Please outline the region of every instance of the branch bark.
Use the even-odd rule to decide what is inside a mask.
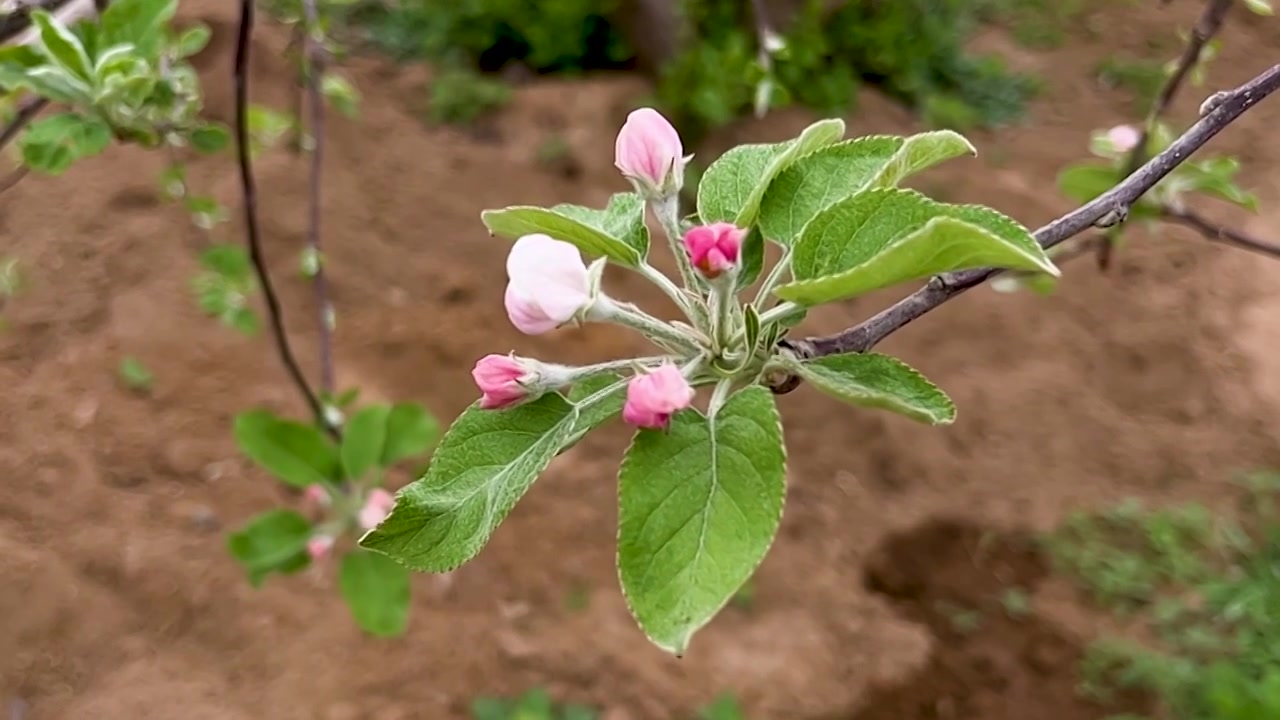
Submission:
[[[1092,227],[1109,227],[1123,221],[1133,203],[1191,155],[1248,110],[1280,88],[1280,65],[1276,65],[1236,89],[1216,95],[1215,102],[1207,105],[1205,114],[1167,148],[1110,190],[1086,204],[1038,229],[1033,235],[1042,248],[1050,248]],[[780,344],[802,358],[866,351],[909,323],[971,288],[981,284],[1001,271],[994,268],[982,268],[934,276],[927,285],[860,324],[833,335],[794,340],[784,339]],[[779,377],[771,386],[780,395],[793,389],[800,383],[795,376]]]
[[[29,98],[20,105],[13,119],[0,133],[0,149],[2,149],[18,135],[20,131],[36,117],[50,103],[46,98]]]
[[[289,375],[320,425],[336,438],[337,432],[326,416],[323,405],[301,370],[286,333],[281,305],[271,280],[263,250],[257,216],[257,192],[252,167],[248,122],[248,79],[251,54],[251,38],[255,15],[255,0],[241,0],[233,77],[235,90],[235,128],[246,234],[250,258],[262,290],[277,352]]]
[[[1245,233],[1213,223],[1203,216],[1190,209],[1166,206],[1161,209],[1161,218],[1171,223],[1182,225],[1195,230],[1210,241],[1243,249],[1275,259],[1280,259],[1280,246],[1254,237]]]
[[[325,124],[325,108],[321,85],[325,64],[324,50],[321,40],[321,28],[315,0],[303,0],[305,26],[302,30],[306,63],[304,71],[309,109],[309,131],[311,137],[307,249],[315,263],[312,282],[318,316],[321,377],[320,387],[324,393],[332,394],[334,390],[334,366],[332,344],[334,311],[329,297],[321,236],[322,176]]]

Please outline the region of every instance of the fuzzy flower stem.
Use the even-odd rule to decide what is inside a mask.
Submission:
[[[602,295],[597,298],[589,316],[592,320],[616,323],[636,330],[662,347],[673,351],[700,352],[703,348],[703,343],[692,334],[650,315],[632,304],[618,302]]]
[[[787,249],[765,278],[756,296],[754,303],[756,307],[760,308],[774,290],[782,281],[790,270],[792,258],[791,250]]]
[[[685,292],[680,289],[673,281],[660,271],[647,263],[642,263],[638,269],[641,274],[656,285],[672,300],[691,323],[695,323],[696,316]]]
[[[653,211],[659,222],[661,228],[675,257],[684,286],[690,290],[696,290],[703,287],[697,275],[693,270],[682,243],[682,235],[679,225],[679,196],[674,194],[652,202]]]

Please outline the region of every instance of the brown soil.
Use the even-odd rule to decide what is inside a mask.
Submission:
[[[792,464],[789,504],[778,541],[757,576],[754,608],[726,610],[678,661],[649,646],[629,618],[616,586],[614,464],[626,437],[617,426],[559,458],[474,562],[446,578],[417,576],[411,631],[402,640],[375,642],[353,628],[326,567],[252,591],[224,550],[224,533],[258,511],[295,500],[237,455],[228,430],[234,413],[258,404],[302,414],[265,337],[246,339],[200,315],[188,288],[203,235],[153,192],[164,159],[131,149],[116,149],[55,179],[32,177],[0,198],[0,252],[21,259],[30,287],[3,309],[9,328],[0,335],[0,478],[0,700],[30,720],[146,718],[336,720],[464,717],[468,698],[546,685],[558,696],[610,708],[610,718],[683,718],[722,691],[736,691],[754,718],[1094,718],[1106,713],[1073,697],[1073,659],[1095,627],[1072,603],[1034,601],[1037,614],[1019,623],[987,611],[980,629],[961,639],[943,625],[936,600],[989,606],[1000,581],[1034,586],[1045,569],[1017,538],[1049,527],[1067,511],[1134,495],[1153,501],[1223,498],[1223,481],[1238,469],[1280,464],[1274,421],[1280,414],[1280,267],[1169,230],[1129,245],[1108,277],[1079,263],[1056,297],[1004,296],[979,288],[893,337],[884,347],[921,368],[957,399],[961,419],[944,430],[838,405],[805,388],[782,399]],[[338,313],[337,352],[341,386],[360,385],[368,398],[413,399],[450,418],[474,398],[466,373],[477,356],[509,350],[568,361],[619,357],[640,347],[633,337],[598,327],[530,340],[510,329],[500,305],[505,243],[487,238],[477,213],[506,204],[598,203],[623,186],[611,166],[613,133],[646,88],[634,78],[530,84],[484,134],[421,125],[422,71],[361,59],[350,70],[365,96],[360,120],[332,120],[325,180],[325,228]],[[1095,85],[1092,69],[1110,52],[1143,53],[1152,35],[1171,40],[1197,10],[1190,0],[1172,5],[1108,3],[1063,51],[1028,54],[996,34],[982,39],[1049,83],[1027,126],[973,137],[985,160],[957,162],[920,178],[920,186],[948,200],[985,202],[1034,226],[1069,208],[1051,187],[1056,170],[1081,156],[1090,130],[1131,117],[1130,97]],[[308,288],[295,272],[305,224],[305,161],[277,151],[258,162],[264,230],[299,351],[312,359],[315,339]],[[1267,104],[1226,132],[1214,147],[1243,153],[1265,212],[1256,218],[1225,208],[1220,216],[1260,234],[1276,235],[1280,104]],[[1234,17],[1212,86],[1233,86],[1273,60],[1280,24]],[[211,116],[230,115],[231,3],[188,0],[182,13],[214,24],[215,43],[201,58]],[[281,29],[266,25],[256,37],[255,100],[289,108],[292,97]],[[784,138],[812,119],[801,111],[733,127],[698,151],[708,158],[731,142]],[[917,130],[906,113],[866,92],[853,133]],[[194,164],[191,180],[236,207],[235,169],[221,157]],[[114,371],[125,354],[140,357],[157,376],[150,397],[120,389]],[[868,314],[891,293],[813,314],[808,329],[834,329]],[[554,132],[564,137],[576,162],[573,178],[538,165],[536,147]],[[992,564],[965,565],[961,550],[986,531],[1000,537]],[[656,299],[635,278],[610,277],[611,292],[648,303]],[[1178,115],[1189,119],[1207,87],[1183,98]],[[215,237],[236,241],[241,229],[230,222]],[[566,601],[580,591],[590,600],[584,609]]]

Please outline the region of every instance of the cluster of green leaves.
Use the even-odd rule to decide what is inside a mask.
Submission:
[[[370,404],[353,413],[345,425],[339,442],[316,426],[290,421],[264,409],[242,413],[235,419],[234,434],[242,453],[288,487],[301,489],[316,485],[327,489],[332,501],[328,517],[318,525],[294,509],[275,509],[256,516],[229,538],[230,553],[242,564],[252,585],[260,586],[270,574],[294,574],[311,564],[307,543],[317,535],[335,539],[349,534],[360,535],[357,516],[370,490],[384,484],[386,470],[428,451],[438,436],[438,424],[424,408],[411,402],[393,405]],[[411,585],[406,568],[382,555],[356,548],[342,556],[339,574],[340,589],[359,627],[372,634],[384,637],[401,634],[407,625]],[[332,402],[338,412],[356,400],[350,392]]]
[[[33,11],[30,17],[39,30],[39,40],[31,44],[0,49],[0,86],[8,92],[30,93],[68,107],[66,111],[33,122],[17,141],[25,164],[35,170],[51,174],[62,174],[75,160],[101,153],[114,138],[151,147],[189,144],[202,152],[220,152],[230,137],[225,127],[199,120],[200,96],[196,74],[186,59],[201,50],[209,39],[210,29],[199,24],[177,35],[168,27],[177,6],[176,0],[121,0],[108,6],[97,21],[83,20],[68,28],[47,12]]]
[[[506,104],[511,96],[511,87],[501,80],[478,72],[471,68],[446,66],[439,71],[430,84],[428,116],[433,123],[447,123],[459,125],[469,125],[481,117]]]
[[[1237,520],[1217,515],[1198,505],[1148,510],[1133,502],[1096,514],[1076,514],[1047,540],[1058,567],[1074,576],[1103,605],[1142,620],[1153,632],[1155,643],[1103,639],[1090,647],[1082,663],[1082,691],[1103,699],[1119,689],[1140,689],[1156,694],[1173,720],[1254,720],[1280,716],[1280,573],[1280,516],[1276,512],[1276,498],[1280,496],[1280,473],[1259,473],[1246,478],[1247,493]]]
[[[543,688],[534,688],[513,699],[482,697],[474,700],[471,707],[472,720],[597,720],[602,716],[597,709],[584,705],[556,703]],[[698,714],[697,720],[746,720],[735,698],[728,693],[718,698]]]
[[[954,420],[955,408],[945,394],[900,360],[879,354],[842,354],[804,361],[778,351],[776,342],[809,306],[837,301],[945,271],[989,265],[1046,273],[1058,272],[1024,226],[986,207],[943,204],[896,185],[904,178],[948,159],[974,153],[968,141],[954,132],[930,132],[909,137],[877,136],[845,140],[842,120],[814,123],[792,141],[740,146],[723,155],[705,171],[697,188],[697,222],[731,222],[748,231],[738,281],[741,289],[753,284],[764,268],[764,241],[781,245],[785,259],[771,271],[775,296],[795,304],[778,318],[765,313],[766,296],[743,308],[745,333],[711,362],[723,373],[697,382],[736,378],[706,413],[691,409],[677,414],[666,431],[638,430],[619,470],[618,570],[623,592],[636,619],[655,645],[683,654],[693,634],[715,616],[751,576],[771,545],[780,520],[785,492],[785,455],[780,417],[772,394],[759,381],[773,370],[797,373],[818,389],[856,405],[890,410],[925,423],[944,424]],[[402,491],[389,518],[360,542],[419,571],[446,572],[473,558],[551,460],[620,412],[626,383],[607,373],[581,383],[567,395],[552,393],[505,411],[482,410],[477,403],[464,411],[444,437],[425,476]],[[569,205],[488,210],[481,217],[492,233],[512,238],[541,232],[572,244],[588,256],[643,273],[650,244],[643,200],[634,193],[617,193],[603,210]]]

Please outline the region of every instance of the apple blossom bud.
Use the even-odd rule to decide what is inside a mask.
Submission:
[[[1128,153],[1134,149],[1141,139],[1141,134],[1139,130],[1129,125],[1120,125],[1110,129],[1106,136],[1115,151],[1122,153]]]
[[[328,490],[323,485],[316,483],[307,486],[303,493],[304,503],[309,506],[318,507],[327,507],[331,504],[332,500]]]
[[[577,247],[542,234],[532,234],[521,237],[513,244],[507,260],[508,283],[504,301],[510,321],[523,333],[534,335],[546,333],[568,322],[591,302],[591,279]]]
[[[640,108],[630,113],[617,137],[615,147],[615,166],[635,185],[637,192],[649,199],[657,199],[674,196],[682,188],[685,166],[689,158],[684,156],[682,143],[678,133],[666,118],[652,108]]]
[[[696,393],[676,366],[668,363],[650,372],[633,376],[628,385],[626,401],[622,412],[624,421],[637,427],[653,429],[666,429],[674,412],[689,407]]]
[[[335,541],[333,537],[325,535],[317,535],[309,539],[306,546],[307,553],[314,562],[322,559],[327,556]]]
[[[375,488],[368,495],[358,515],[358,521],[361,527],[366,530],[374,528],[384,520],[395,504],[394,495],[382,488]]]
[[[691,263],[706,278],[713,279],[725,272],[736,269],[740,258],[742,242],[746,231],[730,223],[719,222],[713,224],[691,228],[685,235],[683,242]]]

